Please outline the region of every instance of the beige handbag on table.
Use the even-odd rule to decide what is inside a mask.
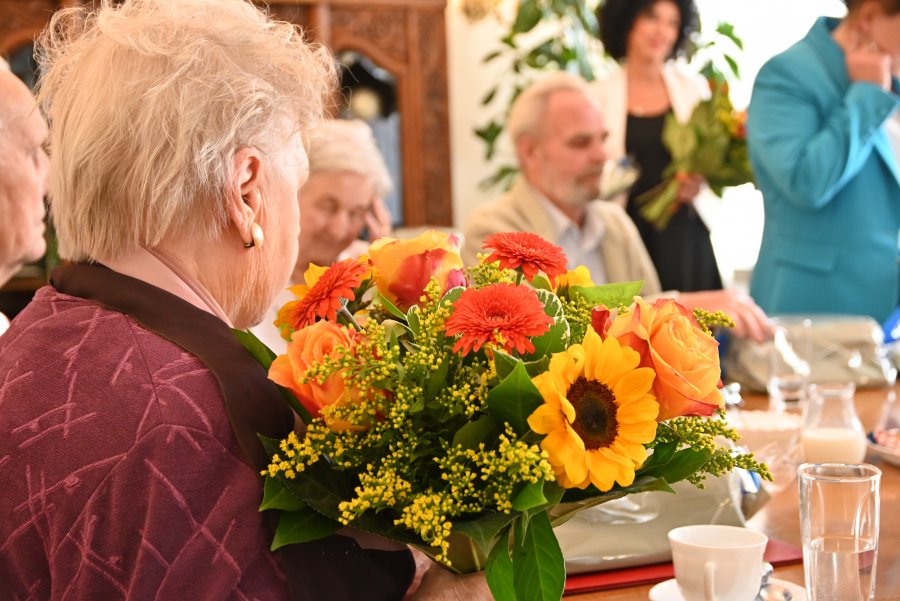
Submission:
[[[866,316],[834,315],[793,315],[772,317],[773,326],[786,329],[787,339],[794,341],[789,348],[769,341],[761,344],[747,339],[732,339],[722,362],[726,380],[738,382],[745,389],[758,392],[766,392],[774,353],[781,356],[792,355],[808,370],[808,383],[853,382],[859,387],[873,387],[893,385],[896,379],[896,369],[889,360],[882,327],[873,319]]]

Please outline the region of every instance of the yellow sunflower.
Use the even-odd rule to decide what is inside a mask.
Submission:
[[[588,268],[583,265],[579,265],[576,269],[567,271],[566,274],[559,276],[556,281],[556,290],[563,291],[571,287],[579,286],[582,287],[591,287],[595,286]]]
[[[647,459],[644,444],[653,440],[656,433],[659,406],[652,392],[654,373],[651,368],[639,368],[640,354],[628,347],[624,347],[612,336],[603,341],[593,329],[589,328],[582,345],[574,345],[565,352],[553,354],[548,371],[532,379],[545,402],[528,417],[528,424],[535,433],[547,435],[540,445],[548,453],[558,481],[565,488],[586,488],[591,482],[601,491],[609,491],[617,481],[622,487],[634,483],[635,470]]]

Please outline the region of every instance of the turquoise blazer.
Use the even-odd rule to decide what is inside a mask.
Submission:
[[[749,150],[758,185],[764,196],[765,222],[759,258],[751,280],[751,296],[769,314],[804,313],[836,313],[868,315],[883,323],[898,303],[898,233],[900,229],[900,178],[896,156],[883,125],[900,104],[900,97],[873,84],[849,81],[843,52],[830,35],[840,20],[821,17],[804,39],[766,63],[756,78],[748,113],[747,130]],[[900,89],[895,79],[893,90]]]

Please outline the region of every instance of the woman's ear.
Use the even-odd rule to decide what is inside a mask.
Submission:
[[[226,204],[226,212],[229,219],[238,232],[245,245],[251,245],[254,241],[252,226],[258,221],[262,206],[262,195],[260,187],[262,180],[262,156],[258,149],[251,147],[243,147],[236,151],[233,158],[232,170],[233,176],[228,189]]]
[[[871,0],[862,2],[855,16],[857,26],[860,32],[866,36],[870,35],[873,22],[875,18],[885,15],[885,11],[879,2],[875,0]]]

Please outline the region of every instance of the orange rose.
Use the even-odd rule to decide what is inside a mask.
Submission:
[[[418,304],[425,287],[432,278],[436,278],[444,291],[456,286],[461,286],[465,284],[462,260],[459,255],[459,241],[457,236],[429,230],[412,239],[404,240],[382,237],[371,244],[369,252],[370,261],[375,271],[375,282],[380,292],[403,312],[412,306]]]
[[[359,398],[359,392],[347,386],[340,371],[333,373],[326,381],[321,384],[314,380],[303,382],[303,378],[311,367],[321,363],[328,357],[339,357],[339,346],[351,352],[355,344],[353,333],[346,328],[330,321],[319,321],[294,332],[286,354],[278,356],[271,365],[269,371],[269,378],[278,384],[292,391],[313,418],[319,417],[323,407],[347,402]],[[332,420],[327,423],[335,431],[365,428],[340,421]]]
[[[650,306],[637,296],[631,311],[619,313],[610,323],[603,315],[596,315],[593,323],[607,332],[600,331],[601,336],[613,336],[621,343],[637,350],[641,355],[641,366],[655,369],[654,391],[660,406],[659,421],[685,415],[709,415],[724,404],[719,387],[721,375],[717,341],[702,330],[690,312],[672,299],[660,299]]]

